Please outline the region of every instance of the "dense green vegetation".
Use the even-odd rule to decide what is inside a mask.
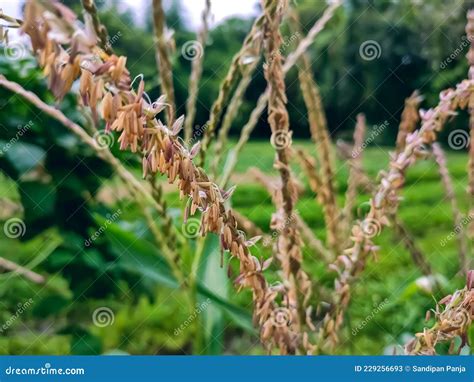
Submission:
[[[178,323],[186,320],[189,315],[185,296],[179,290],[166,288],[167,280],[157,277],[161,269],[155,263],[156,250],[148,252],[152,247],[152,241],[146,234],[142,236],[143,223],[139,223],[135,206],[125,199],[104,201],[109,211],[116,211],[119,207],[123,212],[116,228],[123,231],[123,237],[111,239],[112,245],[123,239],[124,246],[133,245],[133,256],[143,262],[143,268],[137,269],[141,281],[149,287],[144,295],[137,284],[127,284],[127,279],[110,279],[107,272],[103,277],[109,281],[96,280],[85,294],[75,291],[70,281],[84,281],[82,275],[106,269],[109,262],[97,253],[83,253],[68,267],[79,274],[71,279],[66,272],[63,276],[51,274],[47,288],[38,287],[18,277],[1,285],[2,301],[6,308],[2,312],[6,321],[15,311],[17,302],[35,295],[33,309],[25,312],[0,341],[1,353],[56,354],[68,353],[81,354],[93,354],[120,350],[134,354],[177,353],[190,352],[195,334],[203,329],[203,322],[198,319],[177,336],[173,333]],[[409,171],[399,215],[416,238],[416,242],[440,277],[442,289],[432,293],[424,287],[422,275],[414,265],[409,254],[389,230],[376,240],[381,249],[378,261],[371,261],[369,267],[354,290],[354,300],[348,313],[352,330],[369,317],[382,302],[380,309],[356,335],[347,332],[337,352],[343,354],[382,354],[390,345],[403,344],[407,336],[422,329],[424,312],[432,307],[433,300],[462,285],[462,279],[456,276],[458,265],[456,241],[451,239],[444,248],[440,242],[452,232],[453,222],[448,201],[444,201],[444,194],[434,162],[428,160],[422,162]],[[61,233],[52,229],[25,243],[14,240],[0,240],[0,250],[22,264],[39,264],[33,269],[42,273],[51,271],[72,259],[73,255],[62,249],[65,243]],[[241,184],[233,196],[233,206],[252,220],[267,232],[274,206],[266,191],[247,177],[238,175]],[[261,352],[256,335],[243,328],[225,311],[223,348],[227,353],[252,354]],[[256,165],[271,173],[273,152],[268,142],[254,142],[247,144],[236,171],[243,175],[248,168]],[[320,238],[324,238],[324,224],[321,211],[307,187],[296,208]],[[449,167],[461,201],[466,185],[465,154],[449,153]],[[388,147],[370,148],[364,152],[366,169],[373,176],[386,164]],[[306,249],[304,255],[309,257],[308,268],[315,281],[330,288],[333,280],[326,268],[311,251]],[[97,328],[91,321],[92,312],[99,306],[109,306],[115,311],[115,323],[107,328]],[[14,202],[21,201],[16,183],[2,178],[1,193]],[[229,294],[230,301],[245,308],[251,301],[247,291],[237,295]],[[347,169],[343,166],[337,176],[341,200],[346,187]],[[170,207],[178,214],[182,207],[176,194],[171,192],[169,196]],[[110,181],[105,187],[104,195],[118,194],[119,190],[112,190],[115,181]],[[368,199],[367,194],[359,197],[360,209]],[[296,146],[312,148],[310,143],[296,142]],[[106,294],[102,282],[115,291]],[[126,232],[134,233],[128,242]],[[233,287],[225,283],[224,289]]]
[[[0,230],[0,255],[44,276],[48,282],[38,285],[12,272],[0,273],[0,354],[94,354],[113,353],[146,354],[264,354],[251,320],[251,296],[247,290],[236,295],[232,283],[237,273],[237,264],[232,261],[221,269],[217,238],[183,240],[180,265],[186,273],[197,266],[198,283],[191,293],[179,283],[149,231],[133,195],[127,192],[109,167],[61,125],[5,90],[0,88],[0,148],[11,145],[0,154],[0,227],[11,217],[21,217],[27,227],[22,237],[8,238]],[[388,121],[388,128],[363,152],[365,169],[375,181],[380,170],[387,167],[405,97],[418,88],[425,97],[424,107],[435,105],[440,90],[466,77],[467,68],[463,51],[446,63],[452,52],[461,44],[467,2],[456,1],[454,6],[440,0],[425,2],[347,1],[310,49],[315,77],[319,84],[333,139],[351,140],[356,113],[365,112],[370,126]],[[372,260],[352,291],[353,300],[347,313],[348,326],[335,353],[339,354],[391,354],[393,346],[405,343],[408,336],[423,329],[425,312],[434,306],[434,301],[462,286],[455,238],[441,244],[453,230],[453,217],[434,161],[426,158],[408,171],[399,215],[435,272],[436,282],[422,276],[407,251],[390,229],[375,239],[380,248],[379,257]],[[231,183],[238,184],[231,205],[267,233],[275,207],[268,192],[249,177],[248,169],[254,166],[275,177],[274,150],[268,141],[270,128],[262,116],[252,139],[244,148]],[[143,73],[151,99],[161,94],[154,56],[151,20],[138,27],[128,12],[101,7],[102,21],[108,26],[110,36],[118,36],[113,49],[129,57],[128,64],[133,76]],[[211,31],[206,51],[195,124],[203,126],[231,59],[251,26],[251,20],[230,19]],[[195,36],[186,26],[177,1],[169,12],[169,24],[175,29],[176,51],[172,59],[179,114],[184,112],[191,63],[180,55],[180,47]],[[54,101],[34,60],[28,56],[13,60],[0,51],[0,73],[24,86],[52,105]],[[315,148],[310,141],[305,108],[294,69],[287,77],[290,119],[296,145],[314,154]],[[319,238],[325,240],[324,215],[295,163],[295,171],[304,190],[295,208]],[[467,153],[448,150],[448,165],[462,211],[467,211]],[[315,285],[321,286],[320,300],[325,301],[325,288],[332,288],[335,277],[310,249],[304,248],[305,266]],[[266,84],[260,67],[230,132],[235,139]],[[166,199],[176,230],[181,230],[184,204],[174,187],[164,184]],[[306,33],[323,9],[321,2],[297,0],[297,7]],[[58,107],[73,120],[86,127],[89,122],[76,104],[72,93]],[[359,46],[366,40],[376,40],[382,49],[380,59],[365,61],[359,55]],[[338,160],[336,180],[340,205],[347,189],[348,167]],[[135,175],[142,174],[139,157],[118,151],[115,144],[113,151]],[[97,323],[96,311],[112,312],[113,322],[105,326]],[[358,196],[357,214],[365,212],[369,194]],[[448,125],[442,141],[450,129],[466,126],[464,114],[457,122]],[[258,247],[256,257],[270,257],[270,249]],[[278,278],[276,265],[268,270],[272,281]],[[202,258],[193,257],[199,245],[204,245]],[[162,223],[157,213],[152,218]],[[94,236],[94,245],[86,244]]]

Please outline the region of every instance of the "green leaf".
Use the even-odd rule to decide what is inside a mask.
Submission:
[[[213,291],[215,295],[225,301],[228,296],[228,278],[223,267],[220,267],[220,248],[219,237],[214,234],[209,234],[205,239],[204,246],[198,273],[198,281],[203,287]],[[224,316],[221,308],[215,305],[209,297],[199,296],[198,301],[199,307],[203,307],[202,312],[197,322],[203,326],[203,346],[201,354],[221,354],[223,349]]]
[[[2,142],[3,151],[5,152],[5,157],[16,170],[20,176],[26,172],[36,167],[44,158],[46,154],[44,150],[37,146],[23,142],[19,142],[11,143],[11,141],[6,143]]]
[[[19,183],[19,188],[22,204],[25,211],[25,217],[28,227],[28,222],[36,222],[37,220],[52,216],[55,212],[56,190],[52,185],[43,183],[36,181],[27,181]]]
[[[115,266],[127,271],[141,276],[155,283],[171,288],[176,289],[179,285],[166,261],[162,256],[158,248],[143,238],[137,237],[136,233],[127,231],[116,223],[108,224],[103,234],[109,239],[111,245],[120,258]],[[206,285],[198,280],[197,287],[198,294],[203,298],[208,298],[217,306],[223,309],[231,320],[238,326],[244,329],[250,333],[255,334],[255,330],[252,323],[251,315],[245,310],[229,301],[228,299],[217,294]],[[106,219],[98,214],[94,214],[94,219],[100,226],[105,226]],[[222,271],[217,264],[217,270]],[[219,254],[217,254],[216,258],[219,259]]]
[[[178,288],[179,284],[173,275],[171,269],[164,258],[160,254],[157,248],[145,239],[137,236],[137,234],[125,230],[115,223],[108,223],[105,218],[95,213],[94,220],[102,227],[107,227],[104,231],[104,235],[109,238],[112,249],[119,257],[119,259],[116,266],[132,273],[139,274],[161,285],[171,288]]]

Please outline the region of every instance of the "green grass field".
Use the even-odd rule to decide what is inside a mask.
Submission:
[[[378,258],[370,260],[367,268],[360,279],[356,281],[352,290],[353,299],[347,317],[349,325],[336,352],[343,354],[379,354],[390,351],[390,345],[405,343],[407,335],[423,329],[425,311],[433,307],[436,300],[463,284],[462,278],[456,276],[458,265],[457,243],[455,239],[448,241],[445,247],[440,242],[447,237],[453,229],[453,218],[449,203],[445,199],[444,193],[434,160],[422,160],[408,171],[406,184],[402,192],[403,199],[400,204],[399,216],[416,239],[416,244],[426,257],[436,273],[442,274],[450,279],[440,279],[441,288],[431,293],[423,284],[422,274],[414,264],[409,254],[402,244],[398,242],[390,228],[374,240],[380,247]],[[270,174],[277,175],[272,168],[274,151],[268,142],[251,142],[245,147],[237,166],[239,184],[232,198],[232,206],[253,221],[265,231],[269,233],[269,222],[275,208],[266,190],[244,175],[250,167],[255,166]],[[295,168],[296,173],[305,190],[297,205],[297,210],[318,237],[324,241],[325,233],[321,208],[316,202],[302,174]],[[305,248],[305,267],[314,284],[321,286],[322,293],[314,297],[324,301],[333,284],[334,274],[309,250]],[[463,153],[448,152],[448,164],[462,211],[467,211],[466,184],[467,180],[466,171],[467,156]],[[376,179],[378,171],[387,167],[389,148],[371,147],[363,152],[365,168],[372,178]],[[248,335],[232,336],[228,343],[229,352],[242,353],[262,353],[257,340]],[[338,201],[342,206],[347,185],[348,171],[344,163],[338,162],[337,171]],[[2,177],[0,181],[0,196],[14,201],[19,199],[13,183]],[[177,193],[173,191],[167,194],[170,207],[179,211],[184,203],[179,201]],[[232,298],[244,307],[250,302],[249,292],[243,292]],[[369,195],[359,195],[357,208],[363,212],[365,202],[369,200]],[[295,142],[295,145],[314,153],[314,146],[310,143]],[[124,219],[133,216],[135,212],[132,208],[124,214]],[[17,245],[11,240],[0,246],[5,249],[5,245]],[[271,252],[267,251],[256,255],[268,256]]]

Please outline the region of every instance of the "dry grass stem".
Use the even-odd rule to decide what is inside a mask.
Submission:
[[[343,226],[346,232],[348,232],[353,221],[353,210],[357,196],[357,191],[359,183],[358,178],[360,171],[362,168],[362,157],[361,152],[363,145],[367,128],[366,123],[365,115],[361,114],[358,114],[353,137],[354,143],[351,157],[348,162],[349,166],[349,173],[347,190],[345,196],[345,203],[342,215],[344,220]]]
[[[189,82],[188,97],[186,103],[186,118],[184,128],[184,136],[186,143],[191,141],[193,133],[193,127],[196,111],[196,104],[199,88],[199,83],[202,75],[204,56],[204,49],[206,45],[208,35],[209,23],[211,15],[211,0],[205,0],[205,8],[201,15],[202,24],[197,37],[197,41],[201,50],[192,61],[191,68],[191,73]]]
[[[176,116],[175,94],[174,93],[173,76],[170,57],[170,43],[168,34],[169,32],[166,27],[165,15],[162,4],[162,0],[153,0],[153,18],[155,37],[156,58],[162,91],[165,94],[167,103],[166,113],[168,125],[172,125],[174,123]]]
[[[135,153],[139,149],[144,153],[143,162],[143,171],[145,176],[149,173],[159,173],[165,175],[171,184],[177,181],[181,197],[189,198],[185,213],[185,218],[200,211],[201,219],[200,232],[203,236],[210,232],[220,236],[222,250],[229,251],[231,258],[239,259],[240,273],[235,282],[239,289],[246,287],[250,288],[253,294],[255,323],[260,327],[260,336],[263,344],[270,350],[277,346],[282,354],[295,353],[302,336],[292,328],[286,315],[282,315],[278,301],[288,307],[288,299],[284,288],[280,285],[270,286],[262,273],[269,265],[268,261],[262,262],[250,253],[249,248],[255,244],[256,239],[247,240],[238,227],[232,211],[225,207],[226,200],[230,197],[232,190],[222,191],[201,169],[194,165],[193,159],[198,153],[199,145],[189,148],[183,146],[177,135],[182,128],[183,118],[179,119],[169,128],[154,117],[167,106],[161,99],[150,105],[143,98],[144,84],[141,80],[137,93],[131,90],[129,73],[126,68],[124,57],[105,56],[101,63],[92,65],[90,52],[73,52],[76,56],[68,58],[68,62],[77,62],[81,64],[79,73],[73,72],[81,78],[81,98],[86,105],[91,105],[92,94],[96,103],[101,103],[102,109],[101,115],[110,129],[121,133],[119,140],[122,151],[128,148]],[[35,51],[40,57],[44,55],[44,50],[47,44],[57,48],[59,43],[46,34],[50,23],[57,23],[59,19],[51,16],[45,17],[45,10],[37,1],[32,1],[27,4],[25,23],[32,40],[38,42],[34,47]],[[71,43],[74,36],[73,32],[78,26],[74,24],[68,24],[60,38]],[[54,63],[59,57],[51,56],[47,58]],[[92,139],[83,132],[85,141]],[[62,73],[48,72],[49,76]],[[75,124],[75,129],[81,128]]]
[[[280,50],[281,43],[280,24],[286,6],[285,1],[264,0],[264,33],[265,61],[264,72],[270,91],[268,106],[268,121],[272,131],[272,143],[276,151],[274,166],[279,172],[281,180],[279,192],[281,196],[281,206],[272,217],[272,224],[280,233],[276,240],[274,247],[274,252],[282,267],[284,282],[288,285],[289,311],[292,317],[292,324],[299,332],[306,319],[305,303],[311,294],[311,284],[308,277],[301,267],[302,260],[301,241],[297,225],[293,216],[297,195],[297,188],[290,169],[289,160],[292,133],[289,127],[289,118],[286,106],[287,99]]]
[[[416,244],[415,239],[403,222],[396,215],[389,215],[388,217],[393,228],[396,238],[402,243],[410,254],[414,263],[424,275],[432,275],[432,269],[424,254]],[[376,185],[365,172],[362,166],[362,159],[360,154],[357,161],[353,160],[354,147],[351,147],[340,140],[337,145],[340,155],[342,159],[349,162],[351,169],[356,175],[355,179],[356,183],[356,186],[362,188],[366,193],[373,194],[376,190]]]
[[[113,53],[112,49],[111,44],[108,43],[108,33],[106,27],[101,23],[96,6],[94,0],[82,0],[82,4],[84,9],[90,17],[93,25],[94,30],[100,42],[101,47],[108,55]]]
[[[418,112],[420,104],[424,98],[419,95],[418,91],[414,91],[412,95],[405,100],[404,110],[403,110],[400,123],[396,141],[396,145],[397,151],[402,151],[406,142],[406,137],[415,130],[420,120],[419,112]]]
[[[238,85],[226,110],[221,127],[218,134],[218,138],[214,147],[213,160],[211,166],[212,173],[216,176],[218,171],[218,166],[221,160],[225,146],[228,142],[228,135],[241,104],[246,91],[251,82],[253,74],[259,62],[259,58],[256,57],[253,63],[249,64],[247,68],[243,72],[242,77]]]
[[[229,152],[224,170],[219,183],[224,187],[227,185],[238,161],[238,156],[249,139],[262,114],[266,108],[269,96],[269,89],[268,86],[264,93],[259,96],[256,106],[251,113],[248,122],[242,128],[238,142],[233,149]],[[327,23],[333,16],[337,8],[341,5],[341,1],[335,1],[326,9],[321,17],[313,26],[308,33],[306,37],[299,42],[297,48],[287,57],[283,66],[284,75],[294,66],[301,56],[314,41],[317,35],[323,30]]]
[[[321,98],[319,88],[316,83],[313,75],[309,57],[307,53],[303,52],[297,65],[299,82],[303,97],[307,110],[311,136],[316,146],[316,153],[318,160],[318,169],[321,180],[321,184],[319,192],[325,194],[324,198],[325,202],[322,206],[327,229],[327,237],[328,245],[336,254],[340,254],[339,226],[340,212],[335,199],[336,189],[334,182],[334,162],[331,150],[331,142],[326,117]],[[301,35],[299,18],[296,12],[292,12],[290,16],[290,20],[293,32]]]
[[[336,192],[334,181],[334,166],[331,151],[331,143],[325,115],[318,87],[314,80],[308,58],[303,53],[301,63],[298,67],[298,77],[304,100],[307,109],[310,128],[312,139],[316,146],[316,151],[319,161],[321,184],[320,193],[324,194],[325,203],[322,205],[327,229],[327,236],[328,246],[333,250],[335,254],[340,254],[340,248],[341,242],[339,238],[340,226],[339,228],[340,212],[335,198]]]
[[[474,319],[474,270],[470,270],[467,274],[467,280],[465,288],[458,290],[439,301],[434,311],[435,319],[435,324],[430,328],[426,328],[421,332],[416,334],[414,339],[405,345],[405,353],[411,355],[437,355],[436,346],[443,342],[450,343],[450,353],[459,353],[468,341],[468,330]],[[455,343],[455,338],[461,338],[461,342],[458,347]],[[440,307],[444,304],[444,308]]]
[[[317,238],[310,228],[297,212],[294,213],[294,218],[304,240],[312,249],[328,263],[332,260],[332,256],[328,249],[324,245],[322,241]],[[251,176],[266,189],[269,194],[271,195],[273,203],[279,208],[281,207],[281,198],[278,191],[280,189],[279,182],[275,182],[260,170],[254,167],[249,170]]]
[[[208,147],[215,134],[216,129],[227,101],[233,88],[237,81],[241,76],[246,66],[251,64],[254,60],[258,60],[259,56],[261,39],[262,39],[262,24],[264,19],[261,15],[255,21],[250,31],[244,41],[240,50],[235,54],[233,58],[227,74],[223,81],[221,82],[218,95],[211,108],[209,119],[202,141],[202,145],[200,161],[200,165],[204,165]]]
[[[29,280],[34,283],[39,284],[44,284],[46,278],[41,275],[15,263],[0,256],[0,268],[1,268],[19,275]]]
[[[463,228],[463,216],[459,208],[456,198],[453,182],[448,170],[446,156],[440,144],[435,142],[432,146],[432,150],[434,158],[437,164],[441,180],[447,199],[450,203],[453,216],[454,225],[454,229],[461,229],[461,231],[456,233],[459,254],[460,268],[465,275],[468,270],[468,265],[467,261],[468,251],[468,247],[467,238]]]
[[[464,79],[456,88],[443,91],[440,95],[440,103],[434,108],[422,113],[422,123],[421,128],[408,136],[403,150],[392,157],[390,163],[388,172],[381,172],[380,180],[375,193],[370,202],[370,209],[364,220],[359,222],[353,226],[351,234],[352,246],[346,250],[344,255],[340,255],[333,267],[338,273],[335,288],[336,297],[334,303],[332,312],[327,315],[320,330],[320,340],[327,338],[330,345],[338,342],[338,331],[344,320],[344,313],[350,301],[350,286],[357,275],[364,270],[367,258],[370,254],[375,254],[377,249],[372,239],[380,233],[384,226],[389,225],[389,216],[394,214],[398,208],[399,198],[398,191],[403,186],[405,170],[414,163],[417,159],[426,155],[424,147],[434,142],[438,133],[443,127],[446,121],[453,116],[458,108],[462,109],[467,107],[470,98],[474,90],[474,81]]]

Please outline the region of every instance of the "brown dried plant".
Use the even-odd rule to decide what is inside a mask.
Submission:
[[[469,150],[468,173],[468,193],[470,196],[469,216],[474,216],[474,140],[474,100],[471,98],[469,105],[469,111],[470,119],[469,117],[470,141]],[[470,10],[467,14],[466,34],[470,43],[470,47],[466,57],[469,65],[468,79],[474,79],[474,10]],[[471,239],[474,238],[474,222],[471,222],[469,226],[469,232]]]
[[[369,194],[373,194],[376,190],[376,184],[368,175],[365,171],[362,165],[362,161],[363,151],[360,146],[355,145],[351,147],[342,141],[339,141],[337,145],[340,157],[349,164],[350,172],[348,183],[354,182],[353,187],[362,189]],[[424,275],[432,275],[432,269],[426,257],[417,245],[413,236],[398,216],[395,214],[390,216],[389,215],[390,223],[393,227],[393,231],[397,239],[403,244],[410,254],[414,263]],[[355,174],[351,180],[351,173]],[[352,225],[353,221],[348,222]],[[356,141],[360,141],[359,137]]]
[[[347,232],[349,231],[353,221],[353,211],[356,200],[359,182],[358,182],[360,171],[363,167],[362,162],[362,149],[364,142],[367,127],[366,126],[366,119],[364,114],[358,114],[353,137],[354,142],[352,154],[349,160],[349,170],[348,185],[345,197],[345,203],[342,215],[344,219],[344,227]]]
[[[100,48],[107,36],[91,0],[84,0],[88,21],[84,30],[76,21],[76,16],[58,1],[28,0],[20,30],[29,36],[35,54],[56,100],[60,101],[71,89],[74,82],[79,79],[79,104],[90,112],[95,124],[104,122],[107,132],[117,132],[121,150],[129,150],[142,156],[143,177],[161,174],[178,187],[181,198],[187,198],[184,220],[196,214],[200,217],[200,235],[212,233],[219,236],[221,249],[238,262],[239,274],[235,281],[238,290],[248,288],[252,293],[254,322],[258,327],[262,344],[271,354],[277,348],[281,354],[318,353],[337,343],[351,295],[351,287],[377,249],[373,240],[388,224],[402,225],[395,219],[406,170],[420,158],[426,157],[426,147],[434,143],[438,133],[458,109],[471,108],[474,97],[474,79],[465,80],[452,89],[441,92],[438,106],[421,114],[421,129],[414,131],[417,121],[413,113],[420,103],[417,95],[405,109],[396,153],[392,155],[388,171],[381,172],[376,186],[359,174],[364,174],[360,156],[353,158],[345,211],[347,226],[352,225],[349,249],[343,252],[339,224],[340,212],[335,200],[334,172],[329,135],[320,96],[305,52],[340,5],[339,1],[333,2],[285,61],[280,53],[281,42],[280,25],[287,8],[286,0],[263,0],[263,15],[257,18],[241,49],[234,57],[212,109],[203,141],[192,146],[182,141],[179,135],[185,123],[184,116],[176,118],[169,38],[161,0],[154,0],[154,21],[159,72],[164,95],[152,103],[144,97],[145,84],[142,78],[134,89],[126,63],[127,59]],[[261,172],[262,184],[271,191],[276,210],[270,227],[279,233],[274,242],[273,253],[280,266],[282,283],[269,285],[264,273],[273,259],[259,259],[251,253],[251,247],[258,242],[261,231],[246,218],[232,211],[228,202],[235,188],[225,190],[240,153],[267,104],[275,156],[274,165],[280,180],[271,187]],[[297,150],[301,165],[319,202],[325,210],[330,248],[326,249],[297,213],[295,206],[298,196],[296,180],[290,167],[291,147],[291,132],[286,103],[285,73],[300,59],[299,79],[309,118],[312,135],[317,148],[318,162],[303,151]],[[161,205],[162,191],[154,181],[151,193],[107,150],[100,150],[88,132],[70,120],[59,110],[45,103],[34,94],[0,75],[0,85],[17,93],[71,130],[114,168],[131,192],[139,193],[143,197],[141,206],[151,230],[162,245],[178,280],[185,283],[187,278],[177,264],[177,251],[155,224],[148,208],[151,204],[159,213],[166,214],[166,208]],[[194,163],[200,151],[202,164],[227,102],[236,87],[224,121],[224,132],[219,136],[217,152],[220,156],[233,119],[259,59],[262,40],[264,48],[264,73],[268,84],[246,124],[218,183]],[[470,271],[466,288],[439,303],[448,303],[444,311],[436,310],[437,325],[417,337],[406,349],[411,354],[432,354],[436,344],[459,335],[464,339],[467,327],[472,323],[473,305],[473,271]],[[310,303],[311,293],[319,297],[323,288],[316,288],[303,269],[302,245],[305,241],[321,253],[326,262],[338,257],[329,267],[337,272],[332,302],[322,321],[314,326]],[[365,188],[373,191],[369,212],[363,219],[353,222],[352,207],[363,178]],[[355,147],[362,144],[366,125],[360,116],[354,137]],[[197,87],[202,67],[193,67],[192,86]],[[191,114],[186,133],[192,125],[193,93],[188,110]],[[248,239],[239,226],[259,236]],[[204,42],[207,26],[205,21],[200,39]],[[157,116],[166,112],[166,126]],[[461,324],[457,320],[460,312],[467,318]],[[38,277],[23,270],[25,277]],[[172,225],[163,214],[165,225]],[[472,145],[470,171],[472,167]]]
[[[249,65],[254,58],[258,53],[262,35],[262,25],[264,20],[263,16],[259,16],[255,21],[250,31],[244,41],[241,48],[234,56],[227,74],[223,81],[221,82],[218,95],[211,108],[209,120],[206,127],[202,141],[202,147],[200,161],[200,165],[204,165],[206,156],[207,149],[211,141],[214,137],[217,126],[219,122],[226,103],[235,84],[246,70],[246,66]]]
[[[248,141],[250,136],[258,122],[260,117],[266,108],[269,97],[269,89],[268,86],[264,93],[258,98],[256,106],[252,111],[246,124],[242,127],[239,139],[236,145],[229,152],[224,170],[220,178],[219,183],[223,188],[227,185],[238,161],[238,157],[243,148]],[[338,0],[333,2],[326,9],[321,17],[311,28],[306,35],[298,44],[295,50],[286,57],[283,67],[283,73],[286,75],[291,68],[295,65],[302,55],[314,41],[316,37],[324,28],[334,15],[336,10],[340,7],[341,1]]]
[[[369,255],[375,255],[377,248],[373,240],[390,221],[389,216],[395,214],[398,207],[400,197],[398,193],[404,182],[404,176],[406,169],[422,157],[426,156],[425,146],[435,141],[437,134],[443,127],[447,120],[452,117],[457,109],[463,109],[467,107],[474,90],[474,82],[470,80],[463,80],[456,88],[443,91],[440,95],[440,103],[434,108],[421,114],[422,124],[420,130],[408,135],[404,149],[398,153],[392,156],[388,171],[381,171],[379,184],[370,202],[370,209],[365,218],[354,225],[351,234],[351,247],[346,250],[344,255],[339,256],[332,268],[337,271],[338,275],[335,284],[335,297],[332,309],[325,317],[319,332],[319,341],[329,340],[330,346],[338,343],[338,332],[343,323],[345,311],[350,301],[350,290],[356,276],[364,270]]]
[[[453,216],[454,228],[456,231],[460,229],[460,232],[455,232],[457,233],[458,249],[460,268],[465,275],[468,270],[467,255],[468,257],[468,247],[467,238],[463,229],[461,228],[463,224],[463,216],[459,208],[455,194],[453,182],[448,169],[446,157],[444,151],[438,142],[432,144],[432,150],[433,156],[437,164],[442,184],[445,191],[446,197],[450,204]]]
[[[285,1],[264,0],[264,22],[263,27],[264,33],[265,61],[264,72],[270,91],[268,105],[268,121],[272,131],[272,143],[276,152],[274,168],[278,170],[281,180],[279,194],[281,198],[281,206],[273,216],[273,223],[280,233],[274,245],[274,253],[281,264],[284,281],[288,284],[288,307],[292,319],[291,324],[296,326],[296,331],[301,331],[301,327],[306,321],[306,304],[311,294],[311,283],[307,275],[302,268],[301,238],[294,217],[294,208],[297,198],[297,190],[295,181],[290,168],[289,161],[292,131],[289,126],[289,117],[286,107],[286,88],[280,51],[281,42],[280,25],[286,6]]]
[[[304,101],[307,109],[309,125],[312,139],[316,147],[316,153],[318,160],[318,169],[321,183],[318,194],[323,194],[324,203],[322,204],[327,231],[327,241],[330,248],[336,255],[340,253],[340,235],[341,231],[339,226],[340,218],[340,212],[336,200],[336,189],[334,180],[335,176],[334,163],[330,136],[327,124],[326,117],[321,99],[320,92],[313,75],[309,58],[307,54],[303,53],[299,62],[297,65],[299,82]],[[294,32],[299,33],[299,21],[295,12],[291,18]]]
[[[156,53],[156,58],[162,91],[166,98],[168,104],[166,110],[167,121],[170,126],[174,123],[176,116],[175,94],[174,93],[173,76],[170,55],[170,49],[172,45],[171,41],[170,32],[166,26],[165,14],[163,9],[162,0],[153,0],[153,19],[155,35]]]
[[[163,96],[151,105],[143,99],[144,81],[140,81],[137,92],[131,90],[129,73],[125,66],[126,58],[104,55],[97,56],[96,41],[91,38],[78,49],[67,52],[63,46],[76,44],[76,36],[83,36],[77,25],[72,23],[74,17],[68,10],[54,2],[45,4],[30,0],[25,9],[25,18],[22,28],[30,36],[34,51],[49,80],[49,85],[58,98],[62,97],[70,88],[73,81],[80,75],[80,93],[83,104],[92,108],[101,105],[101,114],[109,129],[120,132],[120,148],[143,152],[143,173],[156,172],[166,175],[172,184],[177,180],[181,196],[190,198],[185,211],[185,218],[201,211],[201,235],[213,232],[220,236],[222,249],[229,251],[231,258],[237,258],[240,263],[240,274],[236,281],[238,288],[249,287],[253,293],[255,322],[261,329],[260,333],[263,344],[270,350],[277,346],[282,354],[295,353],[301,341],[301,334],[292,327],[290,318],[278,305],[278,300],[287,308],[286,288],[280,285],[270,286],[262,273],[270,263],[262,262],[250,253],[249,249],[258,239],[247,240],[238,228],[232,211],[225,208],[225,202],[230,196],[233,190],[223,191],[199,168],[194,165],[193,158],[198,154],[199,144],[187,149],[177,138],[184,120],[180,118],[169,128],[154,117],[166,107]],[[61,26],[57,31],[60,41],[56,41],[48,35],[48,30]],[[67,65],[56,65],[64,60]]]
[[[461,342],[457,349],[456,353],[460,353],[463,346],[468,342],[468,330],[474,319],[474,270],[470,270],[467,274],[467,279],[465,288],[458,290],[439,301],[434,311],[436,323],[430,328],[426,328],[421,332],[416,334],[414,339],[407,343],[405,347],[405,353],[412,355],[437,355],[436,346],[441,343],[450,343],[450,353],[454,353],[456,349],[455,338],[461,338]],[[428,312],[427,317],[431,316]],[[444,308],[440,307],[444,304]]]
[[[202,24],[201,28],[198,33],[197,48],[197,53],[192,61],[190,78],[189,81],[188,97],[186,103],[186,118],[184,128],[184,138],[187,143],[191,141],[193,133],[193,127],[196,111],[196,104],[198,93],[200,80],[202,75],[204,55],[204,48],[206,45],[208,34],[209,24],[211,16],[211,4],[210,0],[205,0],[205,9],[204,9],[201,16]]]
[[[402,114],[396,141],[396,145],[397,151],[403,150],[406,140],[407,136],[413,132],[416,128],[420,120],[419,111],[419,106],[423,99],[416,90],[405,101],[405,105]]]

